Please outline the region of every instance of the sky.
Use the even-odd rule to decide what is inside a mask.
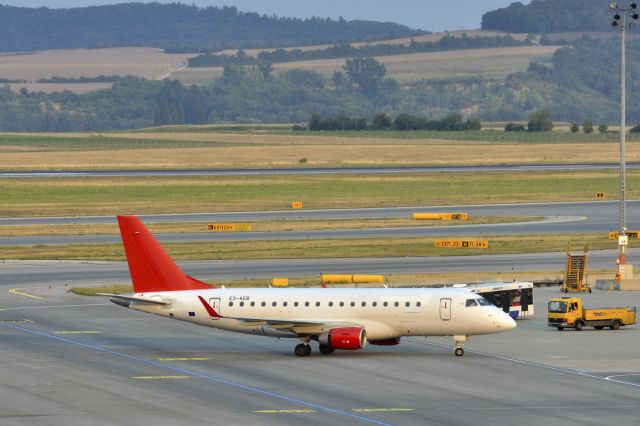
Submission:
[[[437,31],[479,28],[482,14],[490,10],[509,5],[514,0],[157,0],[161,3],[182,2],[199,6],[234,6],[243,11],[251,11],[263,14],[304,18],[313,16],[337,18],[341,16],[348,20],[357,19],[394,22],[406,25],[412,28],[430,31]],[[86,6],[118,3],[137,0],[123,0],[117,1],[101,0],[0,0],[0,4],[27,7],[40,7],[45,6],[53,8]],[[523,3],[528,4],[530,0],[519,0]]]

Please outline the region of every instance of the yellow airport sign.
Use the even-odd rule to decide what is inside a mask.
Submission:
[[[288,283],[288,278],[273,278],[272,281],[272,286],[275,287],[288,287],[289,281]]]
[[[624,234],[629,238],[636,239],[639,239],[640,231],[628,231]],[[611,233],[610,231],[608,235],[610,240],[611,239],[617,240],[619,236],[619,232],[617,231],[612,231]]]
[[[468,220],[468,213],[413,213],[412,218],[416,220]]]
[[[299,209],[303,208],[303,202],[301,201],[293,201],[291,205],[293,209]]]
[[[466,248],[481,249],[485,249],[489,248],[489,240],[435,240],[435,247],[442,248]]]
[[[208,230],[214,232],[247,232],[251,231],[251,224],[232,224],[217,223],[208,225]]]

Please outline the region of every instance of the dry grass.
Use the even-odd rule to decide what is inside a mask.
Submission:
[[[255,241],[192,243],[167,243],[163,245],[173,258],[180,260],[227,260],[250,259],[284,259],[401,257],[490,255],[495,254],[549,252],[563,252],[569,243],[576,248],[588,241],[591,250],[610,249],[615,245],[604,232],[603,234],[531,235],[484,236],[489,242],[489,249],[442,249],[434,247],[434,241],[445,237],[380,238],[277,241]],[[0,258],[24,260],[43,259],[124,260],[124,251],[120,244],[66,245],[22,247],[0,247]],[[477,236],[458,236],[458,240],[477,239]]]
[[[91,87],[87,85],[61,84],[56,85],[34,83],[39,79],[55,76],[64,77],[78,77],[82,76],[91,77],[102,75],[132,75],[152,79],[161,78],[182,67],[188,58],[195,54],[166,54],[160,49],[136,47],[126,48],[92,49],[79,49],[44,51],[32,53],[8,54],[0,54],[0,74],[3,78],[27,80],[31,83],[26,86],[31,90],[44,91],[64,90],[81,91]],[[11,86],[17,90],[24,85],[16,84]]]
[[[617,145],[610,143],[595,144],[591,143],[555,143],[541,144],[491,143],[412,139],[396,140],[377,138],[358,138],[320,135],[316,136],[208,133],[142,134],[112,134],[116,137],[140,139],[174,139],[179,147],[180,140],[203,141],[214,141],[235,146],[201,147],[161,149],[148,148],[144,149],[92,150],[49,152],[22,152],[19,146],[2,147],[0,151],[0,168],[38,170],[162,168],[223,168],[246,167],[300,167],[300,159],[307,158],[306,166],[339,166],[478,165],[580,162],[617,162],[619,157]],[[627,146],[627,161],[640,161],[640,144],[631,142]]]
[[[541,217],[499,217],[472,217],[465,221],[418,221],[410,219],[359,219],[347,220],[343,219],[329,220],[300,220],[246,221],[240,223],[250,223],[253,232],[309,231],[315,230],[342,229],[393,228],[451,226],[477,224],[506,223],[539,220]],[[56,225],[42,226],[38,225],[0,226],[0,236],[5,237],[33,236],[94,235],[114,235],[119,234],[118,225],[91,224],[93,225]],[[145,224],[152,233],[174,234],[184,233],[209,232],[207,228],[208,222],[180,222],[178,223],[151,223]]]
[[[528,34],[507,33],[494,31],[470,30],[456,30],[458,31],[441,32],[401,38],[363,42],[358,42],[350,43],[351,46],[358,47],[373,45],[409,45],[413,39],[417,42],[436,42],[442,39],[446,35],[456,37],[460,37],[464,34],[470,37],[491,37],[509,35],[514,39],[524,41]],[[331,44],[322,44],[324,45],[296,46],[284,48],[287,51],[295,50],[310,51],[325,49],[332,46]],[[254,57],[263,52],[273,52],[276,48],[268,48],[266,49],[244,49],[245,55]],[[239,49],[228,49],[217,53],[219,54],[230,55],[236,55]]]

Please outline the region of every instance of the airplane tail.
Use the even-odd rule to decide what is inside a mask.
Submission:
[[[135,293],[165,291],[190,290],[201,289],[210,289],[212,286],[186,275],[178,266],[159,243],[136,216],[117,216],[118,222]]]

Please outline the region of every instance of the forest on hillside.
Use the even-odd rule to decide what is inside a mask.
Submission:
[[[611,31],[611,13],[609,9],[609,2],[600,0],[532,0],[527,6],[520,2],[515,2],[506,7],[485,13],[482,18],[482,29],[520,33],[532,33],[539,34],[565,32],[580,32]]]
[[[209,52],[229,48],[256,48],[345,42],[410,36],[421,33],[398,24],[357,20],[350,21],[319,18],[301,19],[269,16],[248,12],[240,12],[234,7],[215,7],[199,8],[195,6],[177,3],[166,4],[152,3],[122,3],[122,4],[64,9],[12,7],[0,4],[0,52],[32,51],[55,49],[143,46],[159,47],[171,52]]]

